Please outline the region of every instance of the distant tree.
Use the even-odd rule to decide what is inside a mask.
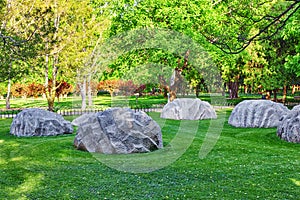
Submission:
[[[72,73],[69,77],[76,77],[72,79],[77,85],[80,90],[80,94],[82,99],[81,108],[85,109],[87,105],[86,98],[88,98],[88,106],[92,106],[93,83],[98,79],[101,73],[106,66],[99,64],[98,58],[101,57],[101,52],[97,51],[97,47],[101,45],[105,38],[105,31],[109,26],[110,22],[109,15],[105,7],[105,1],[101,0],[94,0],[90,1],[85,1],[87,5],[80,5],[86,9],[78,8],[80,11],[77,16],[79,22],[73,38],[71,44],[66,47],[63,51],[63,56],[64,60],[68,61],[67,65],[73,68]]]
[[[290,44],[286,48],[281,51],[282,55],[286,62],[284,63],[284,67],[290,72],[296,74],[297,77],[300,77],[300,64],[299,66],[300,60],[300,33],[299,35],[300,29],[300,19],[299,21],[300,16],[300,12],[295,13],[287,22],[285,27],[282,32],[280,36],[284,42]]]
[[[74,8],[84,4],[75,1],[57,0],[53,1],[46,2],[46,6],[50,7],[51,11],[48,15],[43,18],[44,22],[42,31],[40,33],[42,42],[40,49],[40,54],[42,59],[40,61],[43,71],[45,79],[44,83],[46,96],[48,103],[48,110],[53,111],[54,109],[54,103],[56,96],[57,86],[57,82],[60,75],[67,72],[71,70],[63,61],[61,58],[63,50],[70,44],[75,32],[76,28],[76,23],[81,23],[77,21],[77,12]],[[50,80],[53,82],[50,85]]]
[[[296,78],[300,76],[300,69],[299,65],[300,61],[300,34],[299,36],[300,27],[299,22],[300,12],[291,17],[286,23],[286,25],[281,32],[270,40],[266,46],[269,47],[268,51],[266,52],[268,61],[270,66],[269,69],[269,73],[264,80],[271,82],[266,86],[273,88],[274,99],[277,100],[277,96],[276,94],[279,88],[283,88],[283,101],[287,100],[286,99],[287,91],[288,86],[292,85]]]
[[[174,30],[186,34],[206,48],[219,68],[229,90],[231,98],[237,98],[239,86],[246,80],[248,85],[253,77],[249,76],[250,71],[258,73],[263,71],[258,68],[252,66],[261,65],[265,57],[258,54],[259,62],[252,59],[249,51],[243,51],[252,44],[256,45],[260,42],[270,41],[275,36],[281,33],[283,29],[291,19],[297,18],[299,12],[300,4],[299,0],[291,1],[284,1],[280,0],[272,1],[252,1],[248,0],[218,1],[174,1],[170,2],[162,1],[127,1],[112,1],[114,17],[111,28],[111,35],[115,35],[122,32],[138,28],[144,27],[165,28]],[[185,77],[188,78],[190,83],[199,88],[199,84],[206,85],[201,83],[203,76],[196,76],[192,69],[189,73],[185,73]],[[255,84],[262,83],[263,76],[259,73],[259,81],[255,81]],[[298,62],[296,54],[293,60]],[[121,72],[112,71],[116,74]],[[238,56],[230,54],[240,54]],[[254,54],[260,52],[252,52]],[[174,69],[177,66],[173,65]],[[265,82],[270,79],[265,79]]]
[[[207,53],[204,59],[199,58],[196,65],[194,60],[187,56],[187,52],[190,52],[190,55],[195,55],[196,50],[202,50],[203,55],[207,52],[215,51],[217,49],[200,33],[204,26],[205,22],[212,23],[206,18],[206,14],[212,11],[211,6],[211,1],[190,1],[186,0],[182,1],[152,1],[148,0],[142,1],[122,1],[111,1],[113,17],[110,32],[112,36],[133,30],[146,29],[159,31],[163,29],[172,30],[177,33],[181,33],[191,39],[186,41],[177,38],[173,41],[178,41],[178,45],[174,48],[178,54],[165,49],[147,48],[143,50],[132,50],[129,55],[124,55],[121,60],[126,61],[119,63],[118,60],[109,67],[114,68],[109,72],[121,76],[130,68],[140,68],[143,63],[155,63],[152,68],[157,68],[160,66],[167,66],[172,70],[169,77],[163,77],[159,73],[156,77],[161,84],[164,91],[165,97],[168,92],[172,96],[176,96],[176,92],[177,84],[170,88],[170,80],[173,70],[177,71],[174,81],[182,79],[187,81],[195,86],[203,80],[205,71],[207,72],[213,67],[206,60],[211,57]],[[191,40],[204,48],[191,49]],[[208,81],[208,76],[206,76],[205,82],[211,82],[205,86],[210,85],[215,87],[216,81]],[[213,74],[219,75],[219,72],[215,71]],[[143,36],[139,39],[143,42]],[[166,39],[161,42],[164,42],[169,39]],[[133,42],[139,43],[138,40]],[[117,66],[115,69],[113,66]]]
[[[93,45],[94,40],[90,40],[98,37],[96,32],[88,32],[90,28],[94,30],[97,26],[97,23],[91,24],[90,21],[95,21],[93,17],[93,11],[90,5],[90,0],[84,0],[80,1],[74,0],[69,1],[67,0],[51,0],[46,2],[38,0],[35,5],[40,9],[48,8],[49,12],[41,17],[42,23],[42,27],[37,32],[40,42],[38,45],[38,58],[36,62],[39,67],[39,72],[43,74],[44,78],[44,83],[47,101],[48,101],[48,109],[53,111],[57,88],[60,85],[55,83],[63,79],[69,82],[75,82],[75,77],[76,77],[78,67],[83,68],[82,64],[84,59],[88,56]],[[54,84],[48,84],[51,79]]]

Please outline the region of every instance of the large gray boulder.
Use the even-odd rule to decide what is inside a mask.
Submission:
[[[173,101],[168,103],[164,106],[160,117],[162,118],[180,120],[196,120],[209,119],[213,119],[217,118],[216,112],[208,102],[202,101],[200,99],[184,98],[178,98]]]
[[[117,154],[140,153],[148,152],[162,148],[163,146],[161,130],[158,124],[144,112],[134,112],[133,110],[126,108],[112,108],[94,115],[90,115],[82,119],[79,125],[75,139],[74,144],[77,149],[84,150],[90,152],[96,152],[108,154]]]
[[[296,108],[289,112],[282,120],[277,128],[277,134],[280,138],[289,142],[296,143],[300,143],[300,109],[298,109]]]
[[[298,111],[299,110],[300,112],[300,105],[297,105],[293,107],[292,111]]]
[[[276,103],[272,101],[266,100],[245,100],[235,106],[229,118],[228,123],[233,126],[238,127],[257,127],[261,128],[278,127],[280,120],[290,111],[287,107],[279,103]]]
[[[29,137],[30,136],[52,136],[64,134],[73,133],[73,128],[70,122],[66,121],[62,116],[52,112],[40,109],[34,108],[29,108],[31,109],[26,109],[21,112],[14,118],[10,128],[10,132],[12,135]]]

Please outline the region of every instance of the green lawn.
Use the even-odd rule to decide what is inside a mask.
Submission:
[[[219,138],[214,146],[214,142],[218,135],[209,135],[214,137],[206,137],[207,130],[218,131],[215,127],[210,126],[210,120],[203,120],[199,124],[187,121],[161,120],[158,113],[149,113],[161,125],[163,131],[164,149],[153,153],[140,155],[122,155],[112,156],[103,155],[95,156],[89,153],[75,150],[72,144],[75,134],[53,137],[19,138],[9,135],[9,127],[12,119],[0,119],[0,199],[298,199],[300,195],[300,145],[288,143],[280,140],[276,135],[276,129],[250,129],[234,128],[225,123]],[[203,158],[199,158],[199,151],[202,144],[210,144],[214,148]],[[176,159],[177,155],[178,159],[163,168],[152,171],[149,167],[158,166],[168,160]],[[122,162],[136,160],[139,156],[144,160],[130,167],[131,163]],[[133,171],[144,168],[150,172],[133,173],[123,171]],[[119,162],[120,166],[109,167],[107,166],[110,161]],[[212,124],[222,124],[222,119],[220,118]],[[219,117],[226,111],[218,111]],[[226,122],[230,112],[226,112]],[[188,149],[184,148],[192,142]],[[149,155],[149,161],[145,160]]]
[[[102,96],[93,97],[93,108],[107,108],[112,106],[117,107],[115,106],[143,107],[151,107],[157,104],[166,104],[168,99],[165,99],[161,96],[149,96],[139,97],[137,102],[135,96],[129,97],[120,97]],[[29,98],[25,99],[21,98],[17,98],[11,99],[11,108],[19,108],[42,107],[47,107],[47,100],[43,98],[39,97],[40,98]],[[56,98],[55,105],[55,110],[64,109],[77,108],[81,108],[81,98],[76,96],[70,97],[60,99],[59,103]],[[5,109],[5,101],[3,98],[0,102],[0,109]]]
[[[162,95],[154,96],[145,96],[139,97],[136,101],[136,97],[133,96],[124,98],[125,97],[112,97],[108,95],[100,95],[102,96],[93,97],[93,104],[92,108],[101,109],[105,109],[111,107],[124,107],[124,106],[133,108],[138,107],[152,107],[158,105],[166,104],[167,100]],[[214,105],[228,105],[232,106],[237,104],[244,100],[255,99],[261,99],[261,95],[255,94],[240,94],[240,97],[237,99],[230,99],[220,96],[215,96],[210,94],[202,93],[199,98],[204,101],[208,101]],[[11,99],[11,108],[19,108],[42,107],[47,108],[47,100],[43,98],[39,97],[40,98],[29,98],[25,99],[19,98],[15,98]],[[81,98],[78,96],[68,96],[70,97],[60,99],[60,101],[55,100],[55,110],[60,110],[76,108],[76,109],[81,108]],[[0,109],[5,110],[5,100],[0,98]],[[299,101],[294,100],[292,96],[287,97],[288,102],[292,102],[299,103]],[[195,96],[193,95],[189,97],[195,98]],[[277,97],[282,99],[282,96]]]

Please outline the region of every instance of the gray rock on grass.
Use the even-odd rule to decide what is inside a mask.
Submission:
[[[125,108],[113,108],[102,112],[100,112],[95,115],[91,115],[83,119],[78,128],[74,142],[74,146],[78,149],[90,152],[96,152],[108,154],[118,154],[139,153],[150,152],[162,148],[163,146],[161,130],[158,124],[144,112],[134,112],[133,110]]]
[[[73,128],[70,122],[66,121],[61,115],[48,111],[40,109],[34,108],[29,108],[31,109],[26,109],[21,112],[14,118],[10,128],[10,132],[12,135],[29,137],[32,136],[52,136],[64,134],[73,133]]]
[[[298,109],[296,108],[289,112],[283,119],[277,128],[277,135],[282,139],[288,142],[296,143],[300,143],[300,109]]]
[[[300,105],[297,105],[293,107],[292,111],[300,111]]]
[[[76,118],[72,121],[72,125],[75,126],[80,126],[81,123],[85,121],[85,119],[89,118],[90,116],[94,116],[97,114],[95,113],[85,113],[87,114],[82,114],[82,115]]]
[[[267,100],[245,100],[235,106],[229,118],[228,123],[233,126],[238,127],[257,127],[262,128],[276,127],[279,125],[280,121],[284,116],[288,114],[289,110],[286,106],[282,105],[282,104]]]
[[[161,118],[180,120],[193,120],[212,119],[216,119],[217,117],[215,110],[212,107],[208,102],[202,101],[200,99],[184,98],[178,98],[171,102],[168,102],[164,107],[161,113]]]

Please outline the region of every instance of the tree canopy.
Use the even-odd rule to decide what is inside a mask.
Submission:
[[[45,1],[15,0],[0,0],[0,64],[0,82],[7,83],[9,92],[10,82],[18,82],[28,74],[30,80],[43,76],[37,82],[44,84],[50,110],[53,110],[53,105],[59,83],[67,81],[78,85],[84,95],[90,92],[85,91],[93,79],[99,80],[124,78],[140,83],[155,82],[151,73],[156,75],[157,84],[170,82],[170,78],[162,77],[160,70],[170,77],[175,69],[196,90],[210,91],[209,84],[219,84],[229,91],[231,98],[237,98],[240,86],[244,87],[246,91],[274,92],[293,84],[298,84],[297,80],[300,75],[300,47],[299,43],[300,21],[300,0],[270,0],[235,0],[231,1],[215,0],[175,0],[171,1],[157,0],[114,0],[110,1],[100,0],[49,0]],[[212,83],[205,82],[205,73],[199,73],[199,69],[211,68],[216,65],[215,73],[221,76],[221,81],[211,79]],[[188,41],[194,41],[200,48],[203,61],[193,59],[197,48],[192,47]],[[173,46],[174,51],[163,46],[163,42]],[[105,56],[111,56],[107,63],[102,60]],[[108,54],[106,44],[115,55]],[[212,63],[205,61],[204,56],[212,59]],[[158,44],[147,44],[146,40],[155,42]],[[170,33],[167,39],[164,34],[157,33]],[[143,79],[136,75],[144,73]],[[103,72],[101,78],[97,71]]]

